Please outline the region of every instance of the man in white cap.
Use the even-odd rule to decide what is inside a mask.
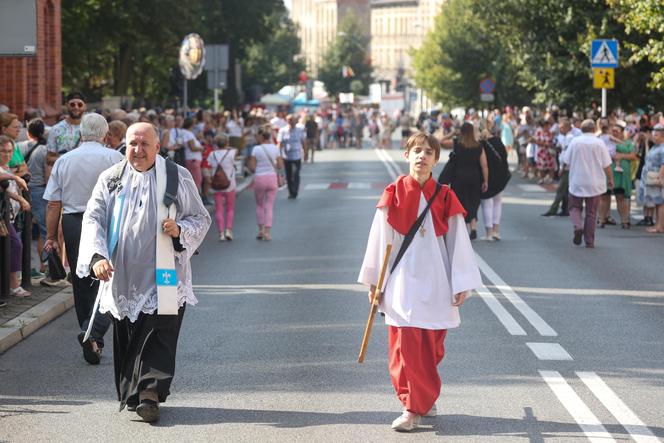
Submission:
[[[64,154],[55,161],[43,198],[48,201],[46,217],[47,239],[44,246],[47,251],[58,250],[57,233],[62,212],[62,225],[67,257],[71,269],[75,308],[80,328],[78,338],[82,347],[85,360],[91,364],[99,364],[103,345],[103,337],[110,325],[110,319],[103,315],[96,316],[90,339],[83,343],[83,337],[88,326],[99,282],[88,277],[82,278],[76,276],[75,268],[77,264],[82,220],[89,198],[101,172],[124,159],[121,153],[104,146],[103,142],[108,131],[108,124],[102,115],[91,113],[83,116],[80,127],[81,144],[76,148]]]

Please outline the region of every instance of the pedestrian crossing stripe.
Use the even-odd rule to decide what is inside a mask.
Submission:
[[[354,190],[371,190],[384,189],[388,183],[382,182],[330,182],[326,183],[309,183],[304,186],[305,191],[334,190],[343,190],[347,189]]]
[[[591,66],[594,68],[612,68],[618,66],[618,49],[617,41],[613,40],[595,40],[592,42],[591,55]]]

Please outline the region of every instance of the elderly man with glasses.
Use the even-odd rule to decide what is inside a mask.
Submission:
[[[110,324],[110,318],[100,315],[95,317],[90,340],[83,341],[90,320],[99,283],[89,277],[83,278],[76,276],[76,265],[78,258],[83,216],[94,187],[101,173],[115,164],[123,160],[122,154],[103,145],[108,129],[108,124],[103,116],[90,112],[83,117],[80,127],[81,142],[80,147],[61,156],[54,164],[43,198],[48,201],[46,216],[47,238],[44,246],[47,251],[58,250],[57,233],[62,212],[62,228],[67,258],[71,268],[75,308],[80,329],[78,336],[79,342],[83,348],[83,356],[89,364],[98,364],[101,356],[101,350],[104,346],[103,337]]]

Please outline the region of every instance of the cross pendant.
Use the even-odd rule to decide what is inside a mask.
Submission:
[[[421,236],[424,237],[425,233],[426,233],[426,229],[424,227],[420,227],[419,230]]]

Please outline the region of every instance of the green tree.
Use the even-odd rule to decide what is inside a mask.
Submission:
[[[654,65],[649,86],[654,89],[664,89],[664,3],[660,0],[606,0],[612,10],[612,14],[617,21],[625,25],[625,32],[629,39],[625,41],[624,46],[633,52],[629,59],[629,63],[638,63],[646,60]],[[640,36],[640,41],[634,41]]]
[[[324,60],[318,74],[319,80],[323,81],[327,90],[330,95],[337,95],[341,92],[351,92],[351,82],[356,81],[361,82],[361,88],[356,87],[362,94],[366,94],[372,81],[372,69],[368,52],[369,44],[369,38],[361,27],[357,17],[350,12],[344,18],[340,24],[337,37],[324,56]],[[350,67],[353,72],[352,76],[343,77],[342,73],[343,67]]]
[[[296,82],[300,72],[306,69],[304,62],[295,58],[300,51],[300,42],[295,24],[289,18],[285,10],[272,14],[268,19],[271,23],[270,27],[275,30],[271,33],[271,38],[264,42],[255,42],[249,45],[242,63],[245,75],[244,85],[259,85],[264,92],[275,92],[282,86]]]
[[[416,84],[425,90],[434,99],[450,106],[478,106],[480,97],[479,84],[482,79],[488,76],[496,81],[496,104],[528,102],[531,98],[527,90],[518,83],[515,70],[509,55],[499,41],[486,32],[486,22],[482,15],[477,13],[476,0],[450,0],[443,4],[440,14],[436,18],[433,31],[428,34],[422,46],[413,52],[413,62]]]
[[[268,42],[274,36],[276,22],[270,17],[286,11],[282,0],[199,0],[201,4],[197,22],[201,30],[200,34],[206,43],[229,43],[229,54],[228,87],[223,91],[222,100],[225,105],[232,106],[239,104],[242,100],[240,93],[235,87],[236,81],[236,63],[241,63],[254,43]],[[197,96],[210,94],[203,82],[198,82],[192,92]]]
[[[621,64],[616,74],[617,80],[616,89],[610,92],[609,106],[630,108],[660,101],[664,94],[644,87],[653,72],[662,67],[653,65],[662,51],[650,58],[639,58],[638,49],[650,44],[656,47],[657,42],[650,42],[643,32],[629,34],[607,3],[615,0],[561,0],[554,2],[547,0],[450,0],[443,5],[434,30],[414,56],[415,77],[418,84],[437,99],[455,104],[471,105],[476,98],[478,77],[489,74],[497,80],[497,103],[522,103],[527,100],[537,104],[557,104],[568,109],[586,108],[592,100],[598,101],[600,93],[592,88],[592,72],[589,61],[591,41],[598,38],[615,38],[621,42]],[[652,20],[641,29],[654,26]]]
[[[139,2],[128,0],[62,0],[63,82],[67,89],[82,89],[95,100],[106,94],[121,95],[130,95],[160,99],[167,95],[169,71],[177,59],[179,42],[195,20],[196,0],[185,3],[173,0],[146,0]]]

